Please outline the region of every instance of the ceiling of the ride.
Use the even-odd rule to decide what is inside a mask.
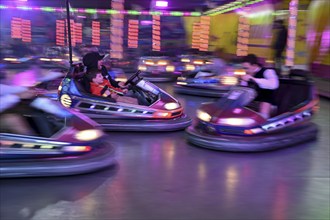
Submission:
[[[168,4],[166,10],[173,11],[200,11],[198,12],[206,11],[213,8],[217,7],[235,0],[167,0]],[[65,0],[1,0],[1,4],[10,5],[18,5],[37,6],[60,7],[65,7]],[[109,9],[111,4],[111,0],[70,0],[71,6],[75,8],[90,8]],[[151,10],[151,0],[125,0],[124,7],[125,5],[125,10]]]

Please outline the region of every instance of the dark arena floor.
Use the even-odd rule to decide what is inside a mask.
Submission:
[[[330,100],[321,98],[319,113],[313,119],[319,128],[318,139],[301,145],[274,151],[258,153],[234,153],[209,150],[192,146],[185,142],[184,131],[159,133],[110,132],[113,144],[117,147],[117,165],[96,173],[67,177],[10,179],[2,179],[0,183],[0,192],[1,220],[18,220],[22,219],[45,220],[163,220],[278,220],[329,220],[330,193],[330,148],[329,143],[330,125]],[[174,94],[184,106],[188,115],[194,117],[196,108],[202,103],[214,99]],[[158,84],[172,94],[173,88],[171,83]]]

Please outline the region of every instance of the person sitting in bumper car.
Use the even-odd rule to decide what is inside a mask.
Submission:
[[[279,86],[279,80],[277,75],[274,69],[269,69],[265,68],[260,64],[258,62],[258,57],[253,54],[249,54],[242,59],[242,65],[246,70],[246,75],[241,76],[242,80],[241,85],[246,86],[250,83],[254,83],[257,85],[255,89],[256,89],[257,95],[256,99],[254,101],[260,102],[259,109],[260,114],[265,118],[269,119],[272,108],[275,102],[274,97],[274,92]]]
[[[87,68],[87,72],[89,72],[94,69],[96,69],[100,70],[103,77],[107,78],[107,79],[113,87],[118,88],[125,88],[124,83],[125,82],[118,82],[113,79],[108,73],[108,72],[107,68],[103,65],[103,59],[108,55],[101,55],[97,52],[89,52],[91,53],[87,53],[83,58],[83,63],[86,67]]]
[[[87,73],[87,78],[88,78],[90,82],[91,94],[99,96],[108,97],[116,101],[116,102],[120,102],[132,104],[136,104],[137,106],[138,102],[137,99],[131,97],[123,96],[127,93],[127,89],[115,88],[117,87],[112,86],[108,80],[104,80],[104,78],[100,70],[96,69],[93,69]]]

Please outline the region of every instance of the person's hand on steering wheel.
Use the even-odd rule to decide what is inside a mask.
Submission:
[[[242,74],[241,79],[244,81],[249,82],[249,81],[254,79],[251,75],[247,74],[243,75]]]
[[[125,85],[125,82],[119,81],[121,82],[118,82],[119,87],[122,89],[128,89],[128,85]]]

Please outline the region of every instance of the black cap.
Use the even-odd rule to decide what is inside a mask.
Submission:
[[[87,68],[88,69],[97,68],[98,64],[98,61],[103,59],[105,56],[106,55],[101,55],[97,52],[89,52],[91,53],[87,53],[83,58],[83,63]]]
[[[257,65],[261,66],[260,65],[258,61],[258,57],[254,54],[250,54],[246,55],[246,56],[242,58],[241,62],[243,63],[245,62],[249,63],[253,65]]]

